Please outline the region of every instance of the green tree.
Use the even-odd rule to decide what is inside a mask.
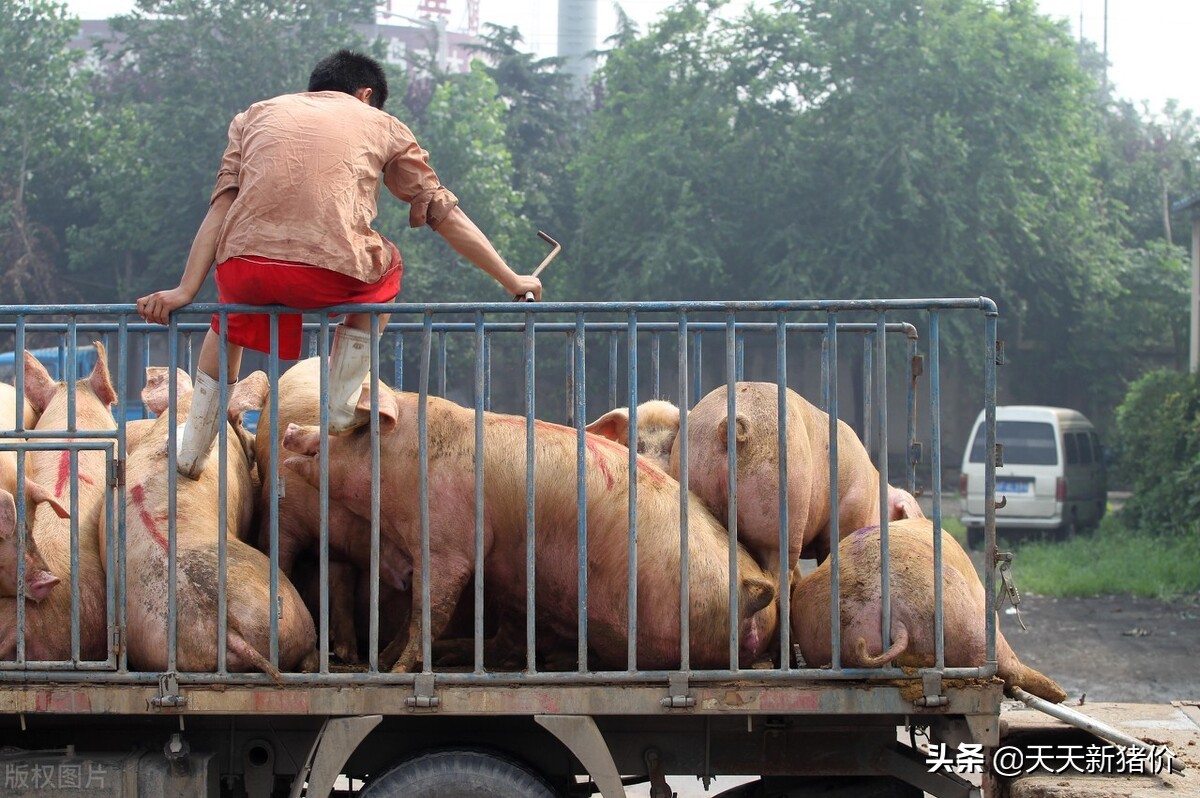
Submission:
[[[522,197],[521,205],[510,210],[567,242],[578,225],[573,178],[568,170],[579,149],[586,110],[584,99],[575,93],[571,76],[561,71],[562,58],[539,58],[521,49],[523,40],[517,28],[487,25],[477,50],[484,59],[486,73],[494,82],[502,106],[506,145],[512,157],[512,186]],[[520,240],[518,251],[525,261],[537,256],[538,240]],[[561,296],[563,270],[560,264],[548,278],[552,296]]]
[[[1161,370],[1149,372],[1132,384],[1116,415],[1117,478],[1132,489],[1133,495],[1121,513],[1131,528],[1154,534],[1194,534],[1200,517],[1200,497],[1195,490],[1200,475],[1200,380],[1197,375]]]
[[[79,67],[81,53],[66,48],[79,23],[60,4],[44,0],[0,0],[0,139],[0,288],[10,300],[22,302],[68,299],[72,295],[54,275],[63,262],[63,211],[74,207],[80,146],[86,136],[91,102],[86,72]]]
[[[518,214],[524,198],[512,186],[513,171],[512,158],[505,144],[504,107],[495,83],[487,74],[477,61],[469,73],[449,77],[435,89],[420,125],[412,126],[420,144],[430,151],[430,161],[442,182],[458,196],[462,208],[488,237],[513,268],[520,271],[522,255],[537,243],[532,225]],[[406,270],[401,301],[438,302],[469,301],[504,301],[494,281],[465,261],[440,238],[424,227],[413,231],[407,227],[408,207],[397,201],[382,196],[377,228],[395,242],[403,254]]]

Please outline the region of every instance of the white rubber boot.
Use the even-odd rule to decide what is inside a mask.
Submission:
[[[358,414],[356,410],[362,383],[369,373],[371,333],[340,324],[335,331],[329,365],[329,393],[330,401],[329,428],[332,433],[344,432],[361,426],[369,420],[365,414]]]
[[[219,384],[199,369],[196,374],[189,415],[186,421],[177,428],[177,473],[197,481],[204,468],[218,431],[219,415]]]

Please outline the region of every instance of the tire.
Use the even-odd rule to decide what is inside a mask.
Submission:
[[[967,529],[967,540],[968,548],[972,550],[979,550],[983,548],[985,536],[983,527],[970,526]]]
[[[1078,527],[1076,521],[1072,518],[1054,530],[1053,539],[1059,541],[1069,541],[1077,535]]]
[[[501,754],[485,750],[456,748],[425,753],[404,761],[370,781],[360,794],[360,798],[560,798],[542,776],[526,766]]]

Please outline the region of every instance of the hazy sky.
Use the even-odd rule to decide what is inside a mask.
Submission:
[[[1081,17],[1083,35],[1100,46],[1104,35],[1104,14],[1108,9],[1108,50],[1111,63],[1109,78],[1119,96],[1138,101],[1148,101],[1152,111],[1160,110],[1167,99],[1177,99],[1183,107],[1200,112],[1200,78],[1195,67],[1195,37],[1200,28],[1200,0],[1038,0],[1043,13],[1068,20],[1073,34],[1079,36]],[[528,46],[541,55],[554,55],[557,30],[557,0],[479,0],[481,20],[520,28]],[[132,0],[67,0],[69,9],[83,18],[94,19],[128,11],[133,5]],[[622,5],[644,30],[660,11],[670,4],[671,0],[627,0]],[[611,1],[598,0],[598,36],[601,40],[613,32],[616,18]],[[450,28],[466,27],[466,0],[450,0]],[[415,15],[420,0],[392,0],[392,11],[398,14]],[[749,5],[748,0],[733,0],[732,10]]]

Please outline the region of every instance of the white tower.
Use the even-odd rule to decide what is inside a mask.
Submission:
[[[597,49],[596,35],[597,27],[597,17],[596,0],[558,0],[558,55],[565,59],[564,70],[576,77],[577,87],[581,90],[585,87],[595,67],[595,60],[591,53]]]

